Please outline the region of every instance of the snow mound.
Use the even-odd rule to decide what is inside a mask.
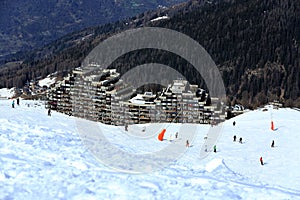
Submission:
[[[206,171],[211,173],[212,172],[219,167],[222,163],[222,159],[217,158],[215,159],[214,159],[208,163],[206,165],[205,169]]]

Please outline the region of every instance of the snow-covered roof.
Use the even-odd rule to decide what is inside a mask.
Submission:
[[[143,99],[143,95],[141,94],[136,94],[138,95],[129,100],[130,103],[139,104],[145,104],[145,100]]]

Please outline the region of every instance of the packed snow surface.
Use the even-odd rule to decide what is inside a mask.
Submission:
[[[76,118],[52,111],[52,116],[47,116],[47,112],[42,102],[21,100],[20,105],[11,109],[11,100],[0,100],[0,199],[173,199],[300,199],[300,163],[299,159],[300,123],[300,112],[295,110],[286,108],[276,109],[269,108],[252,111],[236,117],[224,122],[221,135],[216,142],[217,152],[215,153],[208,149],[209,153],[204,159],[200,159],[200,150],[204,143],[209,125],[197,125],[197,135],[190,143],[184,154],[162,169],[149,173],[134,174],[121,172],[103,164],[95,158],[82,142],[76,126]],[[149,140],[142,143],[138,143],[123,131],[124,129],[105,125],[108,140],[122,150],[135,153],[151,152],[164,147],[164,145],[175,145],[170,138],[174,138],[174,132],[179,130],[180,124],[168,124],[164,141],[158,141],[156,137],[149,137]],[[243,143],[233,142],[233,135],[237,135],[237,141],[241,136]],[[184,138],[187,134],[179,131],[179,138]],[[272,119],[275,125],[274,132],[270,128]],[[264,165],[259,162],[259,157],[263,157]],[[271,141],[275,140],[275,147],[271,148]],[[152,126],[148,124],[147,131]],[[211,139],[209,134],[206,139]],[[236,121],[235,127],[232,122]]]

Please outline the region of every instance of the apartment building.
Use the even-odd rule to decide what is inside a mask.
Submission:
[[[155,94],[151,92],[146,92],[143,94],[136,94],[135,89],[128,85],[120,78],[120,74],[114,69],[102,69],[96,64],[90,64],[86,67],[76,69],[52,88],[48,91],[48,102],[49,108],[67,114],[86,119],[119,126],[127,124],[160,123],[166,122],[183,123],[201,123],[206,124],[213,123],[217,123],[225,119],[225,112],[217,98],[210,98],[208,94],[197,86],[189,84],[187,80],[175,80],[171,83],[162,91]],[[211,103],[213,104],[208,103],[208,98]]]

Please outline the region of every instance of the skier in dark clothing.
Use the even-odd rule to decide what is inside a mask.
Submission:
[[[233,136],[233,141],[236,142],[236,135]]]
[[[271,148],[272,147],[273,149],[274,145],[274,140],[272,140]]]
[[[14,104],[14,99],[12,102],[12,108],[14,108],[15,102]]]
[[[242,143],[242,136],[239,140],[239,143],[243,144]]]
[[[189,141],[187,139],[186,143],[186,147],[189,147]]]
[[[177,140],[178,136],[178,132],[175,133],[175,137]]]
[[[262,157],[260,157],[260,161],[261,165],[264,165]]]
[[[51,116],[51,109],[48,109],[48,116]]]
[[[18,97],[17,100],[17,105],[19,106],[20,99]]]
[[[217,152],[216,145],[214,145],[214,152],[216,153]]]
[[[233,123],[233,126],[237,125],[236,124],[235,120]]]
[[[128,131],[128,124],[126,124],[125,127],[125,131]]]

